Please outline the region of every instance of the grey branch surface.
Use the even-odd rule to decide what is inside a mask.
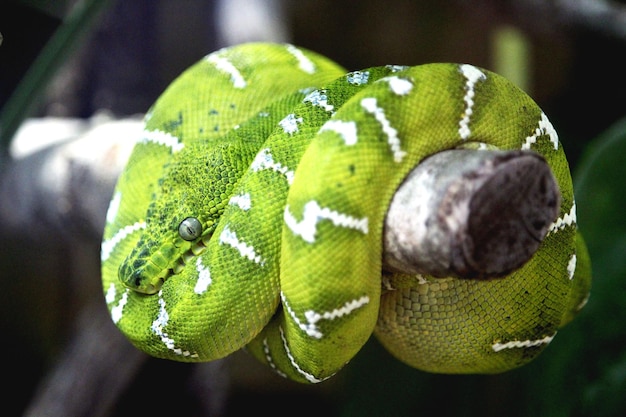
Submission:
[[[535,253],[553,221],[557,218],[560,206],[560,195],[556,181],[546,161],[539,155],[531,151],[497,151],[458,149],[441,152],[423,160],[409,175],[395,194],[386,217],[384,239],[384,263],[389,269],[410,274],[425,274],[441,277],[478,278],[482,279],[501,277],[522,266]]]
[[[549,16],[567,26],[584,28],[622,39],[626,39],[626,6],[615,1],[603,0],[555,0],[547,2],[542,0],[526,0],[526,6],[534,10],[537,15],[543,13]]]
[[[30,119],[18,131],[11,148],[12,159],[8,161],[0,179],[0,228],[33,238],[49,236],[50,230],[66,235],[85,237],[100,241],[104,227],[106,212],[117,179],[129,156],[136,138],[142,132],[142,123],[140,118],[113,120],[101,114],[86,121],[74,119]]]

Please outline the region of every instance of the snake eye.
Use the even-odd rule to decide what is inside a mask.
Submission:
[[[196,218],[192,217],[188,217],[183,220],[178,227],[178,231],[181,238],[187,241],[192,241],[196,239],[201,236],[202,232],[202,225],[200,221]]]

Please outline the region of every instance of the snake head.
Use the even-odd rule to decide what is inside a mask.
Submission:
[[[126,262],[125,262],[120,265],[118,274],[120,279],[125,286],[138,292],[146,294],[154,294],[159,291],[166,278],[158,275],[158,270],[153,263],[147,262],[138,268],[134,269]]]
[[[212,235],[212,231],[202,235],[202,224],[197,218],[187,217],[179,225],[179,236],[171,243],[151,244],[141,240],[120,266],[118,270],[118,276],[123,285],[137,292],[148,294],[154,294],[159,292],[164,282],[171,276],[180,272],[189,260],[203,252],[206,248],[206,244]],[[149,250],[156,247],[154,251]]]
[[[208,227],[204,227],[200,219],[193,217],[186,217],[179,223],[176,236],[170,234],[170,239],[165,241],[151,239],[147,233],[142,237],[118,269],[118,276],[123,285],[137,292],[150,295],[159,292],[163,284],[169,277],[182,271],[187,261],[203,252],[212,235],[215,224],[211,219],[208,223]]]
[[[119,279],[125,286],[137,292],[148,294],[154,294],[158,292],[168,277],[173,274],[176,267],[171,260],[180,258],[177,253],[179,251],[176,245],[168,244],[162,245],[155,251],[151,253],[150,248],[155,246],[154,245],[143,243],[136,246],[120,266],[118,272]]]
[[[203,151],[189,147],[177,153],[166,166],[163,176],[158,183],[158,187],[146,211],[146,226],[141,236],[118,270],[119,279],[125,286],[140,293],[153,294],[158,293],[165,281],[182,270],[187,262],[205,249],[210,239],[232,191],[233,186],[247,165],[240,163],[238,157],[241,153],[238,147],[230,146],[222,146],[215,149],[205,158],[196,157]],[[236,174],[225,176],[224,172]]]

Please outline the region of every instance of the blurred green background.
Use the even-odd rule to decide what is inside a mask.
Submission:
[[[327,0],[259,1],[268,12],[267,25],[245,38],[247,1],[230,22],[224,16],[227,1],[190,0],[6,1],[0,7],[0,139],[4,177],[8,148],[15,130],[28,117],[90,118],[101,110],[120,118],[144,112],[173,78],[208,52],[238,40],[264,40],[276,37],[327,55],[351,70],[382,64],[416,64],[440,61],[467,62],[500,72],[524,88],[550,117],[568,156],[574,179],[579,225],[586,238],[593,264],[594,282],[588,305],[574,321],[564,328],[536,361],[518,370],[494,376],[457,376],[425,374],[397,362],[373,339],[339,375],[320,386],[304,386],[282,380],[240,352],[210,369],[152,359],[134,360],[129,381],[102,404],[91,397],[78,415],[128,415],[135,410],[156,416],[173,407],[179,416],[234,416],[251,407],[254,412],[281,415],[364,416],[414,416],[434,412],[442,416],[625,416],[626,410],[626,221],[622,215],[626,202],[626,10],[625,2],[579,1],[443,1],[431,0],[348,1]],[[0,330],[8,387],[2,394],[1,415],[29,415],[27,410],[49,386],[46,382],[74,337],[84,307],[93,304],[104,310],[99,284],[99,239],[40,233],[32,238],[29,223],[20,232],[0,230]],[[72,401],[76,381],[69,378],[57,388],[59,404]],[[92,361],[106,362],[107,351],[100,357],[85,358],[85,374]],[[107,390],[111,380],[81,382]],[[117,359],[109,367],[125,368],[124,360]],[[198,376],[207,374],[210,381],[198,385]],[[82,246],[80,260],[75,255],[77,243]]]

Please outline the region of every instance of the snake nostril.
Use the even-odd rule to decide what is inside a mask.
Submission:
[[[141,284],[142,279],[141,274],[139,271],[134,271],[133,275],[134,279],[133,280],[134,286],[138,288]]]

